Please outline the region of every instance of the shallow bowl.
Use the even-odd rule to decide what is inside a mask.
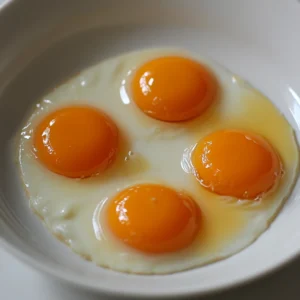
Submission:
[[[169,46],[184,48],[210,57],[247,80],[270,98],[286,117],[294,128],[298,140],[300,136],[300,33],[300,2],[295,0],[255,0],[251,1],[231,0],[226,1],[208,0],[182,1],[178,0],[150,1],[137,0],[83,1],[30,1],[5,1],[0,8],[0,146],[0,245],[19,258],[36,268],[67,282],[102,293],[123,296],[177,296],[198,295],[223,289],[251,280],[269,272],[289,261],[300,253],[300,184],[298,179],[293,192],[280,213],[270,227],[256,242],[240,253],[222,261],[189,271],[163,276],[128,275],[100,268],[79,258],[49,234],[41,223],[31,212],[21,186],[10,145],[11,140],[30,106],[48,90],[82,69],[108,57],[128,51],[149,47]]]

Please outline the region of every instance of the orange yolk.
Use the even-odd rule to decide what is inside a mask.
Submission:
[[[114,158],[118,147],[118,131],[116,126],[110,118],[100,111],[90,107],[84,106],[76,106],[63,108],[52,113],[44,118],[34,131],[34,146],[38,159],[51,171],[67,177],[76,178],[88,177],[104,170],[108,167]]]
[[[132,97],[136,104],[143,112],[151,117],[162,121],[173,122],[186,121],[201,115],[204,110],[212,103],[215,97],[217,88],[216,80],[206,67],[190,59],[181,57],[171,56],[158,58],[150,61],[141,66],[136,72],[132,81]]]
[[[128,245],[138,250],[149,253],[164,253],[178,251],[190,245],[193,241],[200,227],[200,209],[190,197],[184,194],[164,186],[153,184],[141,184],[125,189],[115,196],[108,204],[108,225],[114,235]]]
[[[203,186],[217,194],[236,197],[242,199],[254,199],[272,188],[281,175],[281,162],[276,152],[268,142],[260,136],[241,131],[227,130],[221,130],[213,133],[207,136],[197,144],[192,154],[192,161],[196,175]]]

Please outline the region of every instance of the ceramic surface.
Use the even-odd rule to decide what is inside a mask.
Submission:
[[[300,194],[300,183],[298,179],[294,190],[281,212],[268,230],[252,245],[240,253],[230,258],[201,268],[166,276],[144,276],[123,274],[103,269],[81,259],[49,234],[41,223],[31,212],[23,192],[14,160],[14,151],[11,147],[11,140],[29,108],[45,92],[82,69],[108,57],[139,48],[166,46],[179,47],[209,56],[246,79],[270,98],[292,124],[299,141],[300,135],[300,56],[300,3],[295,0],[256,0],[250,1],[230,0],[226,1],[208,0],[121,1],[116,0],[108,1],[30,1],[6,1],[0,9],[0,146],[0,244],[17,257],[37,268],[68,282],[103,293],[132,296],[178,296],[200,294],[217,291],[258,277],[275,269],[300,254]]]

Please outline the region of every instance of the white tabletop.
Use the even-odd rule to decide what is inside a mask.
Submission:
[[[0,299],[23,300],[89,300],[100,300],[105,298],[85,292],[69,286],[62,282],[55,281],[23,264],[7,253],[0,249]],[[217,295],[205,297],[204,300],[264,300],[268,299],[277,300],[300,300],[300,260],[274,274],[249,285]]]

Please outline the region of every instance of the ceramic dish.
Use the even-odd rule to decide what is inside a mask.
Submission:
[[[19,258],[36,268],[67,282],[102,293],[127,296],[178,296],[197,295],[221,290],[259,277],[277,268],[300,254],[300,199],[299,195],[300,183],[298,179],[292,193],[282,210],[270,227],[256,242],[241,252],[227,259],[195,269],[170,275],[152,276],[130,275],[103,269],[83,260],[51,236],[30,210],[21,185],[10,146],[11,140],[30,106],[49,89],[83,69],[103,59],[128,51],[151,47],[179,47],[208,56],[245,79],[270,98],[294,128],[298,141],[300,137],[300,62],[299,58],[300,48],[300,2],[295,0],[266,0],[242,1],[238,0],[220,1],[215,0],[189,1],[172,0],[158,1],[89,1],[66,1],[6,1],[0,8],[0,121],[0,245]]]

